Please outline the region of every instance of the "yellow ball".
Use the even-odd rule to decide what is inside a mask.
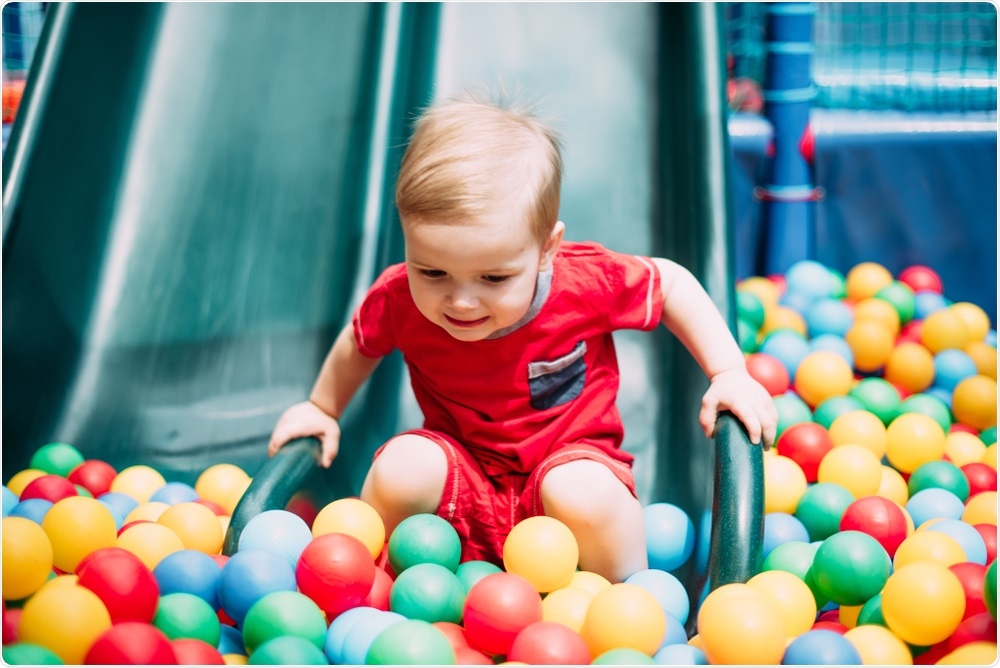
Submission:
[[[933,353],[937,353],[945,349],[963,349],[970,340],[969,331],[962,316],[949,309],[942,309],[929,314],[923,321],[920,331],[920,342]]]
[[[851,268],[845,276],[845,288],[847,296],[850,300],[857,302],[873,296],[880,290],[893,282],[893,275],[883,266],[874,262],[862,262]]]
[[[66,664],[82,665],[87,652],[99,636],[111,626],[110,614],[98,596],[90,590],[78,585],[71,585],[62,587],[44,588],[28,599],[23,608],[18,628],[18,641],[41,646],[53,651]]]
[[[176,533],[167,527],[157,523],[144,522],[125,529],[117,539],[116,545],[133,553],[151,570],[155,569],[161,560],[170,554],[184,549],[183,543]]]
[[[879,459],[865,446],[854,444],[837,445],[825,455],[819,464],[817,476],[818,483],[837,483],[852,493],[855,499],[876,495],[882,480],[882,465]]]
[[[965,594],[960,580],[947,566],[928,562],[919,562],[897,568],[889,577],[882,592],[882,613],[888,627],[894,634],[907,643],[925,646],[943,641],[951,635],[962,620],[965,610]]]
[[[764,475],[765,513],[778,512],[793,514],[799,502],[807,487],[807,478],[798,463],[788,457],[776,454],[763,459]]]
[[[765,335],[771,332],[781,329],[790,329],[804,336],[807,334],[807,326],[804,317],[797,311],[793,308],[781,305],[768,306],[765,311],[765,318],[760,331],[761,335]]]
[[[815,620],[817,612],[816,601],[810,589],[803,580],[791,573],[781,570],[772,570],[759,573],[748,580],[747,584],[757,589],[769,600],[783,623],[786,637],[793,638],[810,630]]]
[[[581,632],[589,605],[596,594],[585,589],[574,587],[565,587],[549,593],[542,601],[542,620],[560,623],[579,633]]]
[[[812,407],[816,407],[820,403],[830,397],[846,395],[854,381],[853,371],[845,359],[839,355],[829,351],[819,350],[810,353],[803,358],[796,370],[794,382],[794,388],[797,394]]]
[[[52,572],[53,562],[53,551],[48,536],[40,526],[33,521],[22,517],[9,516],[2,519],[2,551],[0,555],[2,562],[2,595],[5,600],[18,600],[33,594],[45,583]]]
[[[971,357],[977,369],[977,373],[995,380],[997,379],[997,350],[992,346],[982,341],[970,341],[963,350]]]
[[[932,418],[923,414],[910,412],[896,417],[889,425],[886,431],[887,439],[886,458],[898,471],[911,473],[924,463],[941,459],[945,451],[945,433],[941,426]]]
[[[13,475],[6,486],[15,494],[20,497],[26,486],[39,477],[47,474],[43,471],[38,469],[29,468],[20,471]]]
[[[997,424],[997,382],[991,378],[978,374],[966,378],[958,383],[953,391],[952,402],[952,411],[956,419],[963,423],[981,431]]]
[[[948,535],[941,532],[924,530],[915,532],[905,538],[899,546],[893,558],[893,568],[897,571],[905,566],[917,563],[932,563],[946,567],[967,561],[965,553],[958,541]]]
[[[124,520],[124,524],[142,520],[154,522],[158,521],[159,517],[171,506],[167,503],[158,501],[149,501],[141,503],[130,511]]]
[[[893,337],[899,334],[901,325],[898,312],[890,303],[883,299],[875,297],[871,297],[859,301],[854,308],[854,321],[871,320],[881,325],[891,333]]]
[[[754,276],[745,279],[737,283],[736,290],[742,292],[747,292],[757,297],[763,305],[767,308],[777,305],[779,300],[781,291],[777,284],[765,277],[758,276]]]
[[[245,655],[235,653],[223,654],[223,660],[225,665],[248,665],[249,657]]]
[[[997,447],[995,442],[986,446],[981,462],[987,464],[995,470],[997,470]]]
[[[313,521],[312,533],[314,537],[330,533],[341,533],[353,536],[359,540],[367,547],[373,558],[377,558],[384,546],[386,538],[385,525],[380,515],[372,506],[357,498],[342,498],[329,503],[321,509]]]
[[[968,302],[956,302],[948,307],[947,310],[958,316],[965,325],[970,339],[974,341],[983,341],[991,328],[991,324],[989,316],[982,308],[975,304]]]
[[[995,665],[997,661],[997,643],[985,641],[974,641],[960,646],[937,661],[936,665],[959,665],[964,666],[987,665]]]
[[[854,628],[857,626],[857,622],[863,605],[852,606],[840,605],[838,612],[838,618],[841,624],[849,628]]]
[[[880,369],[886,362],[894,347],[894,336],[891,331],[878,322],[871,320],[856,321],[845,334],[844,339],[852,351],[854,358],[854,366],[858,371],[871,372]]]
[[[226,463],[222,463],[211,466],[201,473],[195,482],[195,489],[201,499],[212,501],[222,507],[230,516],[251,482],[250,476],[238,466]]]
[[[666,613],[654,595],[645,589],[633,584],[619,583],[605,589],[594,596],[587,610],[581,632],[593,656],[598,656],[608,650],[618,648],[631,648],[651,656],[659,649],[666,632]]]
[[[772,601],[755,588],[747,585],[754,593],[750,595],[731,595],[722,603],[705,607],[711,594],[706,599],[698,616],[698,630],[706,657],[710,664],[780,664],[787,641],[784,621]]]
[[[880,488],[876,491],[876,495],[885,498],[894,502],[899,506],[904,507],[909,498],[908,485],[900,473],[890,466],[886,465],[882,465]]]
[[[108,507],[93,498],[80,496],[65,498],[55,503],[44,516],[41,525],[52,545],[54,565],[62,571],[73,572],[84,557],[97,549],[113,546],[116,540],[117,526],[114,517]]]
[[[986,449],[985,444],[976,436],[966,432],[956,431],[946,434],[945,453],[950,461],[959,467],[972,463],[976,463],[981,461]]]
[[[573,575],[566,587],[574,587],[587,590],[595,594],[611,586],[611,582],[599,574],[588,571],[576,571]]]
[[[880,625],[874,624],[868,624],[849,629],[843,636],[855,647],[864,665],[913,665],[912,655],[906,643],[895,635],[888,629]]]
[[[164,477],[157,471],[149,466],[141,465],[134,465],[121,470],[111,482],[110,491],[126,494],[142,504],[148,502],[153,494],[166,484]]]
[[[971,525],[980,524],[988,524],[997,525],[997,492],[986,490],[978,493],[967,501],[961,519],[964,522]]]
[[[921,392],[931,386],[935,373],[933,357],[929,350],[919,343],[907,341],[900,343],[893,348],[885,362],[884,377],[889,382],[904,388],[912,393]]]
[[[874,414],[866,410],[860,409],[846,412],[835,418],[830,425],[829,432],[831,439],[835,446],[851,444],[862,445],[880,459],[885,455],[887,444],[886,428],[882,421]]]
[[[219,554],[222,548],[224,536],[221,526],[214,512],[204,505],[193,502],[182,502],[169,507],[160,516],[157,523],[171,529],[180,539],[185,549],[195,550],[210,555]]]
[[[554,518],[541,515],[528,518],[516,524],[504,541],[502,558],[505,570],[525,578],[541,593],[551,592],[566,585],[573,576],[579,562],[579,547],[575,537],[567,526]]]

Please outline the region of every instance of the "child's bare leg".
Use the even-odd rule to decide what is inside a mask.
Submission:
[[[387,537],[401,521],[412,515],[422,513],[436,513],[440,503],[447,474],[447,460],[441,447],[431,440],[415,434],[403,434],[390,439],[369,470],[361,490],[361,499],[373,507],[382,516]]]
[[[642,505],[623,483],[604,465],[596,461],[581,459],[557,466],[546,474],[541,485],[542,502],[546,514],[566,524],[576,537],[580,550],[579,569],[598,573],[613,582],[621,582],[634,573],[648,568]]]

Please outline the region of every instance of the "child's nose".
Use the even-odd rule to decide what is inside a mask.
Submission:
[[[479,300],[475,290],[470,286],[456,286],[450,296],[450,301],[453,308],[460,309],[473,309],[478,306]]]

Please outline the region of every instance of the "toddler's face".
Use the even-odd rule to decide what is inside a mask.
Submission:
[[[496,331],[514,324],[526,313],[532,300],[539,271],[548,267],[558,239],[543,247],[532,234],[527,222],[510,219],[508,214],[481,217],[467,222],[443,224],[426,223],[403,225],[409,286],[414,302],[421,313],[458,340],[475,341],[483,339]]]

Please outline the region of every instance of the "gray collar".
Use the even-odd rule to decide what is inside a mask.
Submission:
[[[526,312],[516,323],[496,331],[489,335],[485,340],[493,340],[507,335],[517,330],[532,320],[540,311],[550,293],[552,277],[552,270],[538,273],[533,299]]]

